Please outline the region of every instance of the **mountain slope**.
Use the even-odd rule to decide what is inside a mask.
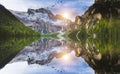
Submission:
[[[40,32],[46,33],[60,31],[63,25],[64,27],[65,25],[70,23],[70,21],[68,21],[68,20],[64,18],[64,21],[63,19],[59,19],[59,17],[53,14],[50,10],[42,8],[38,8],[40,9],[28,9],[28,11],[26,12],[22,12],[14,11],[10,10],[17,18],[27,26],[33,29],[34,30],[36,30]]]
[[[80,39],[81,41],[79,42],[83,43],[82,40],[86,37],[80,38],[80,32],[82,33],[82,28],[84,27],[86,31],[87,35],[88,33],[88,37],[85,41],[84,39],[85,45],[88,41],[88,44],[83,47],[81,48],[85,48],[85,51],[90,51],[84,54],[88,54],[83,56],[82,56],[89,65],[91,67],[95,70],[96,74],[114,74],[112,73],[119,74],[120,72],[120,53],[119,49],[120,49],[119,45],[120,41],[119,42],[120,34],[120,1],[116,0],[95,0],[96,2],[85,12],[83,16],[77,16],[76,18],[76,22],[74,23],[78,23],[75,25],[82,27],[78,29],[81,29],[81,31],[80,31],[72,32],[71,36],[73,37],[77,34],[78,36],[79,37],[75,39]],[[83,32],[84,34],[84,29]],[[79,36],[78,34],[79,32]],[[73,35],[74,33],[75,35]],[[82,45],[84,46],[84,44]]]
[[[37,32],[36,32],[31,29],[27,27],[16,18],[12,13],[7,10],[4,6],[0,5],[0,35],[3,36],[23,36],[32,35],[36,35],[39,33]]]

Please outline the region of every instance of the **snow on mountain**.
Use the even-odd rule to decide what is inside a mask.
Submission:
[[[56,17],[51,11],[43,8],[39,8],[41,9],[29,9],[27,10],[29,11],[25,12],[12,11],[11,9],[11,12],[22,22],[27,26],[31,27],[33,30],[37,30],[37,31],[45,33],[52,32],[60,31],[63,25],[65,25],[69,23],[65,21],[67,19],[62,20],[57,18]]]
[[[40,40],[37,42],[32,43],[30,46],[26,46],[21,52],[17,54],[15,58],[14,57],[10,63],[24,61],[28,61],[29,64],[34,64],[34,63],[42,65],[45,64],[50,63],[48,62],[52,61],[53,57],[54,59],[55,57],[58,53],[63,51],[63,49],[65,53],[65,49],[63,45],[62,47],[62,43],[60,41],[56,40],[42,39],[44,40]]]

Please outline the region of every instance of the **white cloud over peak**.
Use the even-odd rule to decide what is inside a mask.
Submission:
[[[38,9],[39,8],[46,8],[50,9],[54,14],[60,13],[59,14],[63,11],[67,11],[71,13],[73,16],[73,17],[77,15],[81,15],[86,11],[89,6],[93,4],[94,0],[0,0],[0,4],[1,4],[7,8],[8,9],[14,10],[17,11],[27,11],[28,8]]]

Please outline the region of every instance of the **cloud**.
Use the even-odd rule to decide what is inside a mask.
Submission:
[[[71,13],[74,18],[76,15],[82,15],[88,8],[90,6],[93,4],[94,0],[0,0],[0,3],[6,7],[7,9],[11,9],[17,11],[27,11],[28,8],[34,8],[32,9],[43,8],[47,8],[51,10],[54,14],[58,13],[61,14],[61,11],[66,11],[70,12],[70,15]],[[55,7],[52,7],[53,6]]]
[[[7,9],[18,10],[25,10],[26,8],[26,6],[24,2],[22,1],[24,0],[18,0],[20,1],[16,0],[0,0],[0,3],[6,7]]]
[[[56,5],[56,7],[50,9],[53,10],[54,13],[59,13],[60,14],[64,12],[71,12],[69,13],[73,16],[70,18],[74,18],[76,15],[82,15],[89,7],[90,6],[94,3],[94,0],[64,0],[62,4]],[[75,19],[73,19],[73,20],[74,20]]]
[[[40,8],[46,6],[42,3],[44,2],[37,2],[40,0],[36,1],[38,0],[0,0],[0,4],[4,5],[7,9],[9,9],[17,11],[27,11],[28,8]]]
[[[54,58],[49,64],[45,65],[39,65],[35,64],[29,65],[28,64],[26,61],[22,62],[16,62],[7,64],[4,68],[0,70],[0,74],[9,74],[7,73],[12,74],[52,74],[50,73],[55,74],[94,74],[94,70],[90,67],[89,66],[84,60],[83,58],[79,57],[79,58],[75,56],[75,53],[73,52],[72,51],[69,55],[69,56],[71,59],[71,61],[67,61],[65,64],[65,60],[64,60],[61,58]]]

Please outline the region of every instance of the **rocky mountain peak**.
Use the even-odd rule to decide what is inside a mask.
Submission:
[[[80,26],[85,26],[87,28],[91,27],[97,23],[101,20],[105,18],[110,19],[108,18],[116,17],[120,17],[120,1],[118,0],[95,0],[95,3],[91,6],[89,8],[84,14],[85,15],[80,16],[76,16],[75,20],[75,24],[77,27],[78,29],[79,27]]]
[[[75,23],[77,24],[81,24],[83,21],[83,17],[79,16],[76,16],[75,19]]]
[[[35,9],[31,9],[29,8],[27,12],[29,15],[32,14],[38,13],[47,14],[50,19],[54,19],[54,15],[50,10],[43,8]]]
[[[27,13],[30,15],[30,14],[34,14],[34,9],[28,9]]]
[[[4,6],[0,4],[0,9],[3,8],[4,8]]]

